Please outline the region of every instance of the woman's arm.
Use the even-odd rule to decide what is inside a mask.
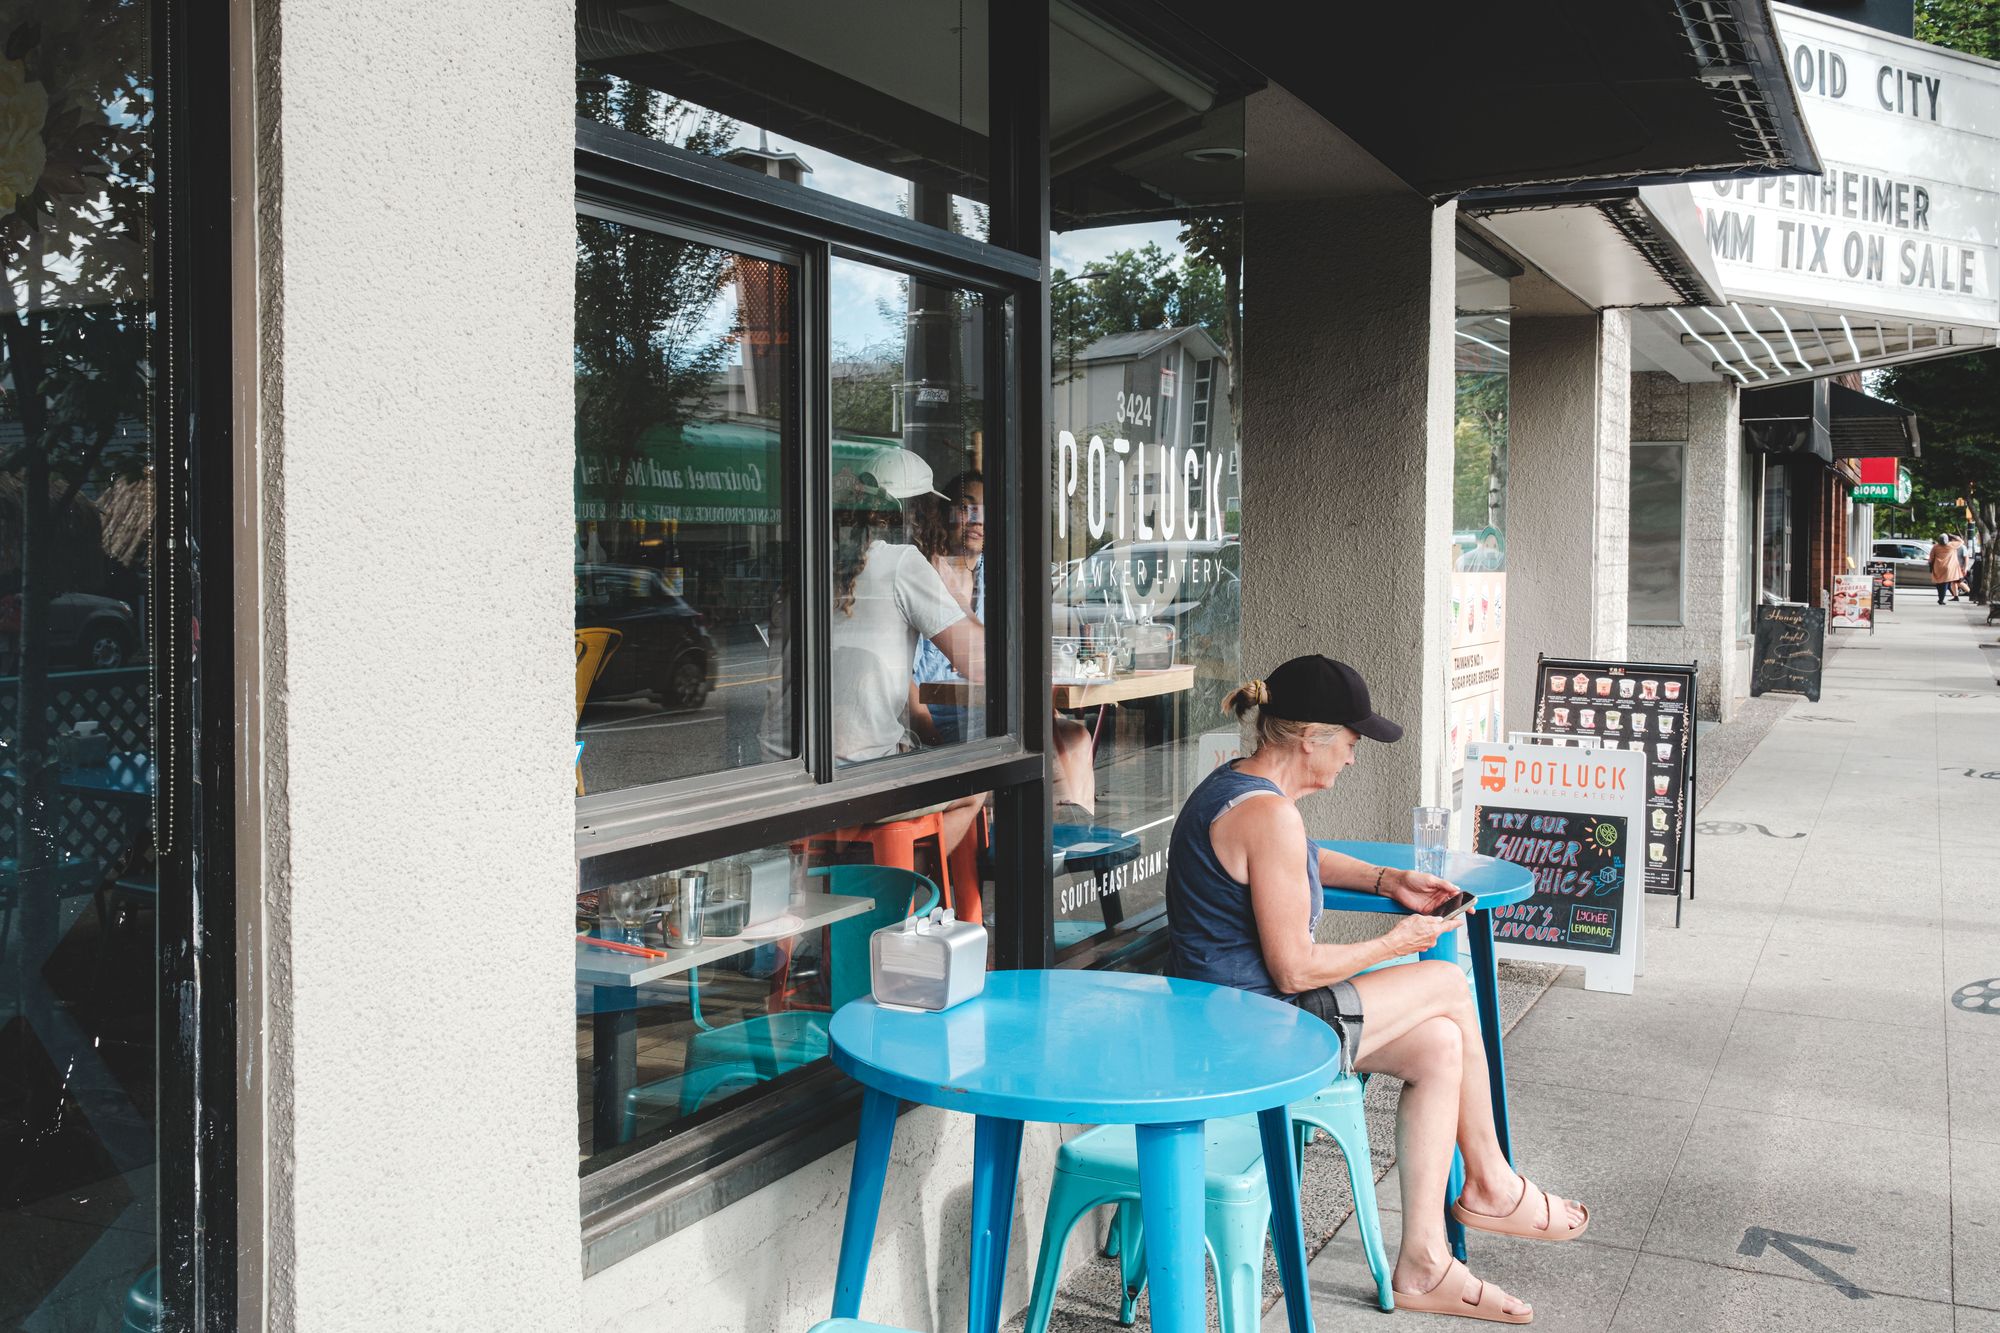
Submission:
[[[985,635],[983,623],[967,614],[932,637],[932,641],[943,652],[955,671],[967,681],[975,684],[984,682],[985,652]]]
[[[1233,874],[1236,864],[1244,866],[1264,964],[1278,990],[1290,995],[1347,979],[1371,966],[1428,948],[1453,923],[1423,915],[1403,916],[1389,932],[1374,939],[1352,943],[1314,942],[1309,929],[1311,914],[1310,886],[1303,881],[1298,849],[1305,836],[1302,819],[1290,801],[1275,797],[1248,800],[1216,820],[1210,838],[1224,867]]]
[[[1319,851],[1318,869],[1321,885],[1380,894],[1415,912],[1428,912],[1457,891],[1456,886],[1440,877],[1415,871],[1381,867],[1348,855],[1322,847]]]

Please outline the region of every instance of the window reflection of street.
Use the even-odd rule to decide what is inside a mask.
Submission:
[[[719,755],[725,767],[739,767],[758,762],[758,737],[764,721],[769,686],[779,678],[768,649],[753,626],[740,626],[716,637],[713,684],[697,708],[677,707],[653,695],[627,694],[600,698],[594,691],[579,720],[578,737],[586,741],[583,776],[590,791],[606,791],[712,773]]]

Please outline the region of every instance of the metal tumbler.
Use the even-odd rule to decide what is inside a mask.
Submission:
[[[706,905],[708,876],[705,870],[689,869],[667,877],[672,900],[668,903],[665,919],[665,935],[669,947],[682,948],[698,945],[703,941],[702,915]]]

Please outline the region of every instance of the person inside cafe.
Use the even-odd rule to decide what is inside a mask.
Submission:
[[[1438,876],[1379,866],[1314,846],[1296,804],[1305,796],[1332,788],[1365,740],[1395,743],[1403,728],[1373,712],[1367,685],[1351,666],[1317,655],[1296,658],[1231,693],[1223,705],[1241,720],[1255,710],[1256,747],[1250,756],[1218,767],[1194,789],[1176,820],[1169,852],[1166,892],[1170,974],[1290,1000],[1328,1023],[1340,1036],[1344,1070],[1387,1074],[1403,1081],[1396,1133],[1404,1228],[1392,1280],[1398,1308],[1517,1325],[1532,1320],[1531,1305],[1472,1275],[1448,1250],[1444,1195],[1455,1145],[1464,1156],[1465,1182],[1452,1213],[1466,1227],[1516,1237],[1565,1242],[1584,1234],[1590,1213],[1515,1174],[1497,1141],[1478,1015],[1464,972],[1448,961],[1409,961],[1458,923],[1428,913],[1454,895],[1454,886]],[[1317,942],[1313,934],[1322,906],[1321,885],[1379,893],[1409,910],[1379,938],[1353,943]]]
[[[985,484],[982,472],[972,468],[954,475],[918,522],[917,543],[937,571],[946,588],[968,615],[983,623],[985,616]],[[967,718],[978,716],[962,704],[925,703],[920,694],[922,685],[956,683],[962,679],[933,640],[920,640],[912,667],[911,730],[927,745],[949,745],[968,739]],[[1057,715],[1052,719],[1053,765],[1057,804],[1074,804],[1089,812],[1094,806],[1094,776],[1089,729],[1075,719]]]

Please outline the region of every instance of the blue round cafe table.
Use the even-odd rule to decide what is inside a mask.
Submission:
[[[1338,1074],[1339,1040],[1326,1024],[1295,1006],[1244,991],[1180,979],[1100,972],[1023,970],[990,973],[980,996],[940,1013],[891,1010],[864,998],[844,1005],[830,1023],[831,1060],[864,1086],[864,1096],[839,1259],[833,1317],[858,1318],[900,1099],[975,1115],[968,1333],[993,1333],[998,1327],[1024,1122],[1135,1125],[1153,1328],[1164,1333],[1200,1333],[1204,1326],[1204,1120],[1257,1113],[1272,1204],[1272,1229],[1292,1333],[1312,1330],[1288,1104],[1323,1089]]]
[[[1533,894],[1533,873],[1513,863],[1480,854],[1455,852],[1449,854],[1443,877],[1475,897],[1474,907],[1463,917],[1471,958],[1471,971],[1487,1062],[1496,1134],[1501,1147],[1511,1161],[1511,1139],[1495,958],[1489,909],[1523,901]],[[1408,870],[1415,867],[1415,847],[1405,843],[1320,839],[1316,845],[1376,865]],[[1346,889],[1324,888],[1323,901],[1327,910],[1404,913],[1408,910],[1386,897]],[[1458,931],[1444,933],[1421,957],[1459,963]],[[1465,1258],[1462,1229],[1454,1219],[1448,1219],[1448,1229],[1457,1257]],[[1455,1166],[1451,1195],[1456,1195],[1458,1173]]]

